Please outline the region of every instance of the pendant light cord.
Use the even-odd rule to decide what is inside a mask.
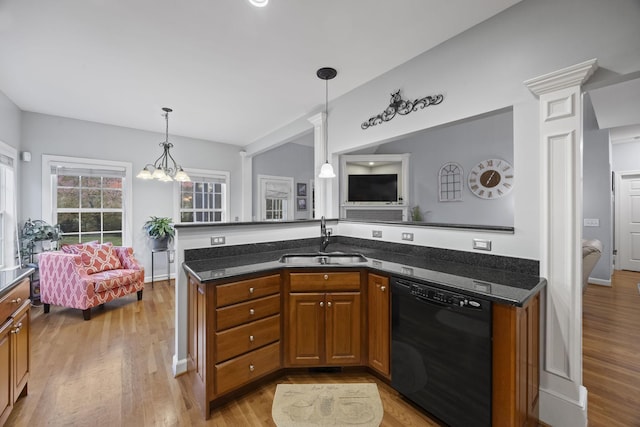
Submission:
[[[328,79],[326,79],[325,82],[325,118],[324,122],[325,130],[324,140],[325,152],[325,159],[327,163],[328,161]]]

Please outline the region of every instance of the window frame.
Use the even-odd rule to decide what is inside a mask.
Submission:
[[[223,180],[226,188],[222,200],[223,206],[221,210],[222,212],[222,221],[218,222],[181,222],[181,216],[182,211],[181,204],[181,186],[179,182],[175,182],[174,187],[174,201],[173,218],[175,224],[216,224],[230,222],[230,172],[226,171],[186,168],[185,171],[190,177],[201,177],[219,180]]]
[[[21,262],[13,256],[19,248],[18,221],[17,213],[18,207],[18,202],[17,198],[18,190],[18,180],[19,172],[18,151],[13,147],[0,140],[0,155],[9,159],[11,164],[6,168],[12,170],[12,186],[11,191],[3,191],[0,195],[0,213],[2,213],[0,223],[0,269],[12,268],[18,266]],[[8,186],[5,187],[4,178],[0,178],[0,187],[6,190]],[[13,208],[12,211],[6,210]],[[0,171],[4,175],[4,171]]]
[[[259,174],[257,178],[259,191],[258,204],[258,210],[260,217],[259,221],[272,221],[276,222],[281,221],[290,221],[295,219],[295,212],[294,208],[295,202],[294,197],[294,178],[290,177],[266,175]],[[282,209],[283,214],[283,218],[279,219],[266,219],[267,206],[266,205],[266,189],[267,183],[285,183],[288,187],[288,197],[282,199],[287,201],[285,209]],[[285,212],[286,208],[286,217],[284,216]]]
[[[123,194],[123,218],[122,245],[131,247],[133,240],[133,230],[132,226],[133,218],[133,202],[132,163],[98,159],[42,154],[42,219],[52,224],[56,224],[57,213],[57,209],[54,209],[55,197],[54,192],[55,186],[51,172],[51,167],[57,165],[71,168],[94,169],[103,169],[124,170],[124,180],[122,188]]]

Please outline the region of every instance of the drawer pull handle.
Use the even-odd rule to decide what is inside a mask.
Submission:
[[[254,288],[252,287],[249,288],[249,293],[252,294],[254,293]]]
[[[332,306],[332,302],[329,301],[327,304],[328,307],[331,307]]]
[[[328,280],[329,277],[328,274],[325,274],[324,277],[325,280]]]
[[[254,372],[255,368],[253,364],[250,364],[249,366],[249,370],[250,372]]]
[[[249,340],[252,344],[254,341],[254,336],[252,335],[249,336]]]
[[[380,289],[383,293],[386,289],[386,287],[385,286],[381,286]]]
[[[19,296],[18,298],[12,300],[11,302],[15,304],[19,304],[23,301],[22,300]]]
[[[255,313],[255,310],[253,308],[249,310],[249,313],[252,317]]]
[[[322,301],[319,303],[320,307],[324,307],[324,302]]]

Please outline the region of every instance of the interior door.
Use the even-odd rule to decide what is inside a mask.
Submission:
[[[635,174],[621,175],[620,195],[617,199],[618,203],[619,221],[618,220],[620,242],[618,251],[619,268],[625,270],[640,271],[640,173]]]

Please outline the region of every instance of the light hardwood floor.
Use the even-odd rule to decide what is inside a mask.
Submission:
[[[625,271],[615,271],[612,282],[612,288],[589,284],[583,298],[583,382],[588,391],[588,409],[589,427],[623,427],[640,426],[640,294],[638,288],[640,273]]]
[[[143,300],[138,303],[134,295],[108,303],[104,310],[96,309],[90,321],[85,322],[80,311],[52,306],[50,314],[44,315],[40,306],[32,309],[32,371],[29,383],[29,396],[18,401],[6,425],[11,426],[226,426],[274,426],[271,416],[271,404],[277,383],[344,382],[377,382],[385,413],[381,426],[435,426],[439,425],[411,406],[389,387],[367,373],[321,374],[291,374],[268,383],[214,411],[211,419],[205,423],[192,396],[187,377],[174,378],[171,371],[174,342],[174,287],[164,282],[156,282],[155,289],[145,288]],[[612,288],[589,285],[584,295],[584,383],[589,392],[589,427],[610,426],[640,426],[640,295],[637,288],[640,273],[619,272],[614,276]]]

